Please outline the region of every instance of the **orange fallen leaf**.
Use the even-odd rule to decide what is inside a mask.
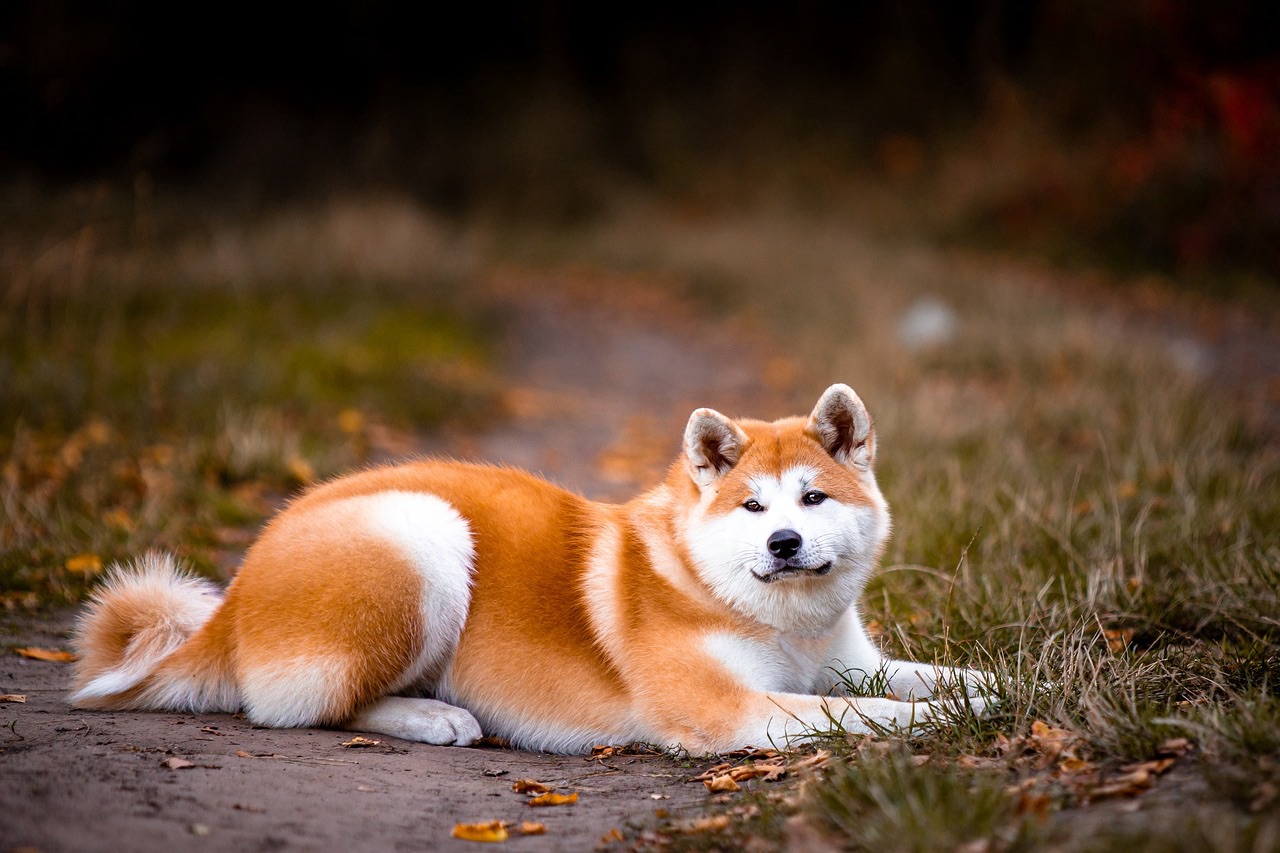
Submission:
[[[300,484],[305,485],[312,483],[316,478],[316,473],[314,468],[309,461],[300,456],[293,456],[286,462],[286,468],[289,474],[294,480]]]
[[[1032,815],[1038,820],[1043,821],[1047,819],[1050,809],[1051,801],[1048,795],[1036,792],[1022,792],[1018,798],[1015,808],[1015,814],[1022,815]]]
[[[529,800],[528,805],[534,807],[544,807],[564,805],[576,803],[579,796],[577,792],[565,795],[550,792],[541,794]]]
[[[344,748],[367,748],[379,746],[383,743],[379,740],[366,738],[361,736],[356,736],[350,740],[346,741],[340,745]]]
[[[1129,773],[1149,773],[1153,775],[1161,775],[1171,769],[1176,760],[1173,756],[1160,759],[1147,761],[1123,766],[1121,769]]]
[[[114,508],[103,513],[102,521],[109,526],[113,527],[125,532],[133,532],[136,526],[134,520],[127,511],[122,508]]]
[[[541,835],[546,833],[546,827],[544,823],[529,821],[524,821],[518,826],[518,830],[521,835]]]
[[[1119,653],[1125,650],[1130,644],[1135,634],[1135,630],[1132,626],[1125,628],[1104,630],[1104,636],[1107,641],[1109,650],[1113,653]]]
[[[543,794],[553,790],[552,786],[549,786],[531,779],[516,779],[512,786],[512,790],[518,793]]]
[[[84,553],[70,557],[65,561],[64,566],[68,571],[85,575],[91,575],[100,572],[103,567],[102,559],[99,555],[91,553]]]
[[[70,652],[59,650],[54,650],[32,647],[14,649],[18,655],[28,658],[49,662],[71,662],[77,660],[77,656]]]
[[[788,769],[792,771],[807,769],[819,769],[824,768],[830,763],[831,757],[831,753],[827,750],[820,749],[813,755],[791,764]]]
[[[598,845],[605,846],[618,842],[625,841],[624,837],[618,828],[613,827],[599,839]]]
[[[703,780],[703,782],[709,792],[736,792],[741,790],[740,786],[736,782],[731,774],[727,773],[722,775],[716,776]]]
[[[477,842],[502,842],[508,840],[509,836],[505,823],[499,820],[485,823],[475,823],[471,824],[461,823],[455,824],[450,835],[458,839]]]
[[[1095,769],[1093,764],[1073,756],[1062,759],[1058,766],[1061,771],[1065,773],[1072,774],[1089,773]]]
[[[26,703],[27,699],[27,696],[23,694],[0,694],[0,702],[22,703]]]
[[[1193,745],[1189,739],[1180,737],[1166,740],[1157,748],[1157,754],[1161,755],[1178,756],[1184,755],[1192,749]]]
[[[196,766],[194,762],[184,759],[176,757],[172,757],[160,763],[162,766],[173,770],[188,769]]]
[[[354,434],[363,430],[365,423],[365,417],[363,413],[356,409],[348,408],[341,411],[338,416],[338,426],[341,431],[348,434]]]
[[[720,832],[729,827],[730,819],[728,815],[718,815],[707,817],[703,817],[684,823],[676,828],[683,833]]]
[[[1108,783],[1089,790],[1087,797],[1091,800],[1106,799],[1114,797],[1134,797],[1146,791],[1154,784],[1149,773],[1127,774]]]

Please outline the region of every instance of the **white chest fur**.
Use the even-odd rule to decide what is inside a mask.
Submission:
[[[756,691],[811,693],[834,678],[827,670],[832,637],[828,635],[813,637],[777,632],[765,639],[749,638],[727,633],[708,634],[704,642],[705,651],[745,685]]]

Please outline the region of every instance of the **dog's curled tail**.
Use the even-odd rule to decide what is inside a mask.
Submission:
[[[152,551],[129,566],[115,565],[97,590],[76,625],[73,640],[78,655],[69,702],[77,707],[103,709],[179,709],[203,711],[235,711],[238,705],[230,664],[231,658],[228,632],[215,615],[222,603],[222,592],[216,585],[187,573],[172,555]]]

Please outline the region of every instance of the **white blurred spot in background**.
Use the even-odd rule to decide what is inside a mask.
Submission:
[[[943,301],[935,297],[928,296],[917,299],[903,315],[898,325],[899,339],[903,346],[910,350],[920,350],[936,347],[950,342],[955,338],[958,327],[958,319],[954,310]]]

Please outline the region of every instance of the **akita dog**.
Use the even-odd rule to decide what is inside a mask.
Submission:
[[[471,744],[486,734],[535,751],[582,752],[602,743],[647,742],[707,753],[810,737],[839,721],[849,731],[904,727],[953,714],[958,706],[928,699],[947,681],[980,713],[986,673],[885,659],[867,634],[856,605],[890,534],[890,515],[873,473],[876,434],[864,404],[847,385],[829,387],[807,418],[736,421],[705,407],[692,412],[681,455],[659,486],[623,506],[594,503],[519,470],[428,460],[368,470],[315,487],[293,502],[265,527],[227,591],[183,573],[169,556],[149,555],[132,570],[115,569],[79,620],[73,705],[85,708],[240,712],[261,726],[335,726],[433,744]],[[837,673],[884,677],[890,698],[847,695]]]

